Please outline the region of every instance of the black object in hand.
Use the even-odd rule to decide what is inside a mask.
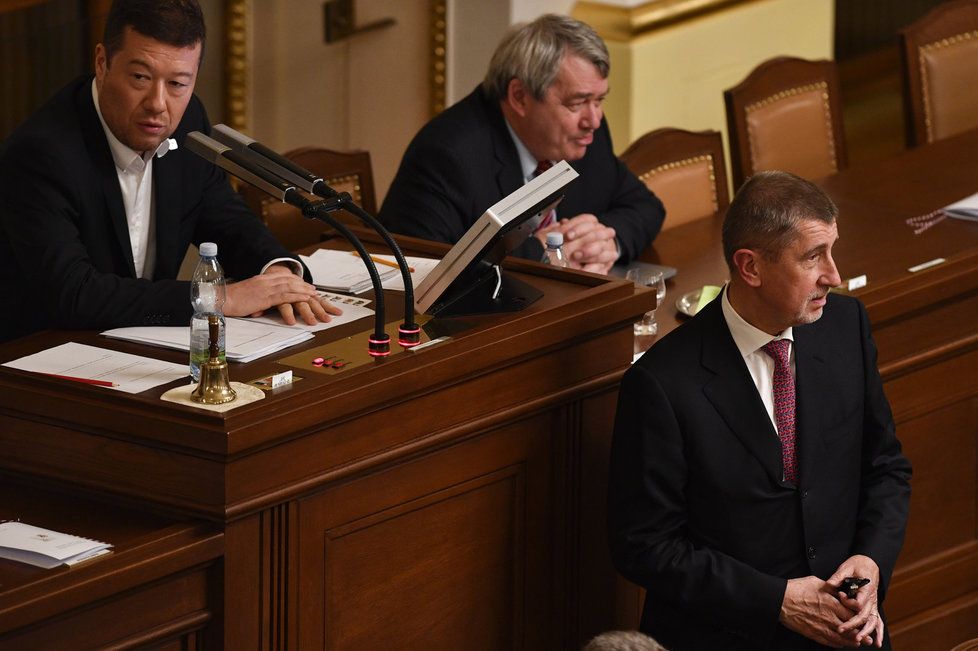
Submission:
[[[840,590],[845,593],[848,598],[851,599],[855,598],[859,588],[870,583],[870,579],[855,577],[845,577],[841,583]]]

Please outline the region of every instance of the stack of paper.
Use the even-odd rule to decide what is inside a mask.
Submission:
[[[61,564],[70,565],[109,552],[112,546],[106,543],[37,527],[20,522],[2,522],[0,526],[0,557],[47,569],[53,568]]]
[[[306,330],[246,319],[228,318],[225,339],[227,360],[239,362],[248,362],[277,351],[313,338],[313,334]],[[100,333],[108,337],[180,350],[189,351],[190,329],[184,325],[174,327],[136,327],[118,328]]]
[[[356,294],[373,289],[369,273],[362,259],[352,252],[327,249],[319,249],[312,256],[299,256],[311,273],[313,282],[319,289]],[[401,273],[396,266],[378,265],[378,271],[382,282]]]
[[[976,221],[978,221],[978,194],[974,194],[944,208],[943,211],[950,216],[955,218]]]
[[[441,260],[437,259],[407,256],[405,259],[411,269],[410,274],[414,285],[419,284],[438,263]],[[383,287],[388,290],[405,291],[403,277],[399,272],[394,276],[383,280]],[[384,260],[396,265],[396,258],[392,255],[376,255],[372,256],[375,260]]]

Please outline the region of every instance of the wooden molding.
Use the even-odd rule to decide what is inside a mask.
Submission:
[[[572,13],[574,17],[589,24],[606,40],[627,41],[639,35],[726,9],[733,6],[754,2],[758,0],[653,0],[632,8],[608,5],[596,0],[580,0],[574,7]]]
[[[250,52],[248,44],[249,21],[251,12],[248,0],[227,0],[225,11],[225,119],[227,124],[237,130],[248,130],[248,77],[250,69]]]

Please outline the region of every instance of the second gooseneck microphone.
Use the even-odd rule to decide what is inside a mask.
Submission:
[[[257,163],[248,155],[233,151],[225,145],[199,132],[191,132],[184,143],[187,149],[276,198],[300,209],[305,216],[321,219],[334,228],[353,245],[366,265],[375,293],[375,322],[374,333],[368,338],[368,352],[373,356],[386,356],[389,352],[390,337],[385,332],[384,294],[381,280],[375,264],[359,239],[342,224],[328,215],[328,210],[322,210],[327,201],[308,201],[293,185]]]
[[[405,288],[404,322],[400,325],[398,343],[406,348],[420,343],[420,328],[414,321],[414,289],[409,267],[400,248],[387,229],[374,217],[353,202],[349,194],[336,192],[318,175],[303,168],[292,161],[249,137],[224,124],[218,124],[213,127],[214,138],[231,148],[237,153],[300,188],[327,200],[322,209],[326,212],[337,209],[345,209],[375,230],[388,246],[397,261]]]

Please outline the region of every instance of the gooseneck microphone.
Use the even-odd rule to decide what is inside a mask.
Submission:
[[[213,126],[213,136],[240,155],[304,190],[335,203],[335,209],[345,209],[376,231],[388,246],[395,258],[401,273],[405,289],[404,321],[399,328],[398,343],[404,347],[411,347],[420,343],[420,328],[414,321],[414,289],[409,267],[400,248],[387,229],[374,217],[353,202],[349,194],[336,192],[318,175],[305,169],[251,138],[223,124]]]
[[[271,171],[257,164],[248,156],[235,151],[200,132],[195,131],[188,134],[184,146],[190,151],[276,198],[300,209],[305,216],[320,219],[338,231],[355,248],[367,267],[375,293],[375,322],[374,333],[368,338],[368,352],[373,356],[385,356],[389,354],[390,337],[385,332],[385,316],[383,287],[376,265],[361,242],[346,226],[329,216],[330,200],[310,201],[303,196],[292,183],[279,177]]]

